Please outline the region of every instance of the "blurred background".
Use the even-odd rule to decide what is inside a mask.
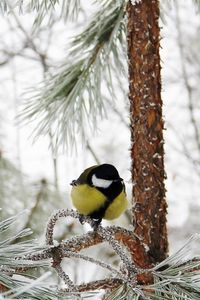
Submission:
[[[37,89],[39,84],[45,77],[47,71],[55,70],[67,55],[67,48],[71,38],[81,31],[88,23],[90,17],[96,9],[96,5],[90,5],[92,1],[82,1],[82,9],[78,22],[64,22],[56,12],[51,16],[51,22],[45,20],[39,29],[33,30],[34,15],[17,12],[1,17],[0,36],[0,195],[1,219],[25,210],[18,226],[22,228],[29,227],[33,229],[35,237],[43,239],[46,222],[53,211],[59,208],[71,208],[70,193],[70,182],[78,177],[85,168],[94,164],[107,162],[115,165],[125,181],[128,196],[131,200],[131,188],[130,157],[129,106],[127,94],[128,84],[124,78],[119,82],[115,81],[116,89],[116,99],[107,98],[105,102],[106,118],[100,118],[94,132],[89,131],[82,142],[77,132],[76,147],[66,149],[55,148],[53,137],[50,132],[47,136],[35,136],[34,132],[38,125],[37,120],[20,124],[18,116],[23,109],[23,104],[27,91],[31,88]],[[161,28],[162,92],[165,126],[165,164],[167,177],[166,184],[168,207],[168,223],[171,254],[178,249],[192,234],[199,231],[200,225],[199,215],[200,211],[200,94],[200,42],[199,38],[200,28],[200,17],[191,1],[176,1],[170,6],[166,0],[161,9],[162,17],[160,22]],[[84,232],[85,228],[72,220],[64,220],[57,225],[56,240],[62,240],[73,234]],[[98,246],[95,256],[107,256],[115,264],[117,259],[112,251],[105,250],[102,246]],[[112,223],[130,228],[130,216],[126,214]],[[75,270],[79,268],[77,263],[71,266],[71,272],[76,282],[83,276]],[[94,272],[89,275],[94,279]]]

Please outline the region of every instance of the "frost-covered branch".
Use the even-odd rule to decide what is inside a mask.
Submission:
[[[99,116],[105,115],[103,103],[102,84],[102,78],[110,77],[112,62],[119,75],[125,67],[121,61],[124,56],[123,45],[125,41],[124,10],[126,2],[122,0],[117,2],[112,0],[109,1],[103,1],[99,10],[85,30],[74,39],[71,45],[67,59],[62,64],[60,68],[57,68],[53,75],[49,75],[46,80],[42,83],[40,88],[35,93],[35,88],[27,97],[29,98],[21,114],[22,119],[31,121],[37,119],[38,123],[35,135],[49,133],[49,128],[54,127],[53,135],[57,141],[58,145],[73,145],[76,135],[78,131],[84,139],[87,135],[87,131],[95,128],[95,124]],[[112,84],[110,83],[107,90],[112,93]]]
[[[120,299],[134,299],[141,296],[145,299],[167,299],[173,295],[173,300],[192,299],[197,300],[200,296],[199,284],[200,262],[199,256],[195,258],[189,255],[193,246],[193,242],[200,241],[200,235],[193,236],[178,252],[172,255],[159,264],[149,269],[142,268],[138,266],[134,268],[134,263],[128,261],[135,254],[129,252],[133,250],[130,246],[131,242],[143,245],[130,231],[122,228],[113,226],[105,228],[101,227],[95,232],[92,231],[80,236],[72,237],[58,244],[53,245],[53,237],[54,229],[58,220],[62,217],[72,217],[77,219],[81,216],[72,210],[60,210],[53,215],[50,219],[47,226],[47,246],[40,246],[34,241],[19,242],[13,245],[12,242],[29,234],[31,230],[24,230],[18,233],[17,236],[1,240],[0,247],[0,288],[6,300],[11,294],[32,299],[35,297],[42,299],[75,299],[83,293],[87,293],[101,289],[107,290],[111,293],[108,299],[113,299],[114,295],[120,296]],[[63,269],[61,263],[63,258],[72,258],[81,259],[93,263],[110,271],[111,277],[106,278],[77,285],[71,280],[69,276]],[[113,248],[115,252],[119,255],[123,265],[120,269],[116,269],[106,263],[79,253],[81,250],[104,241],[108,242]],[[63,280],[66,286],[64,289],[59,289],[56,285],[50,286],[45,281],[51,276],[51,272],[47,272],[41,277],[31,277],[25,271],[36,267],[49,268],[50,266],[56,271],[58,276]],[[0,233],[5,232],[20,217],[18,216],[0,222]],[[84,221],[92,225],[92,220],[87,216]],[[21,273],[20,279],[16,279],[13,275]],[[191,294],[193,298],[186,298]]]
[[[102,241],[105,241],[109,243],[115,252],[118,255],[125,266],[124,269],[126,270],[126,274],[121,273],[121,278],[124,277],[124,278],[127,283],[130,282],[132,286],[136,280],[136,274],[138,273],[137,268],[132,261],[127,253],[125,253],[121,245],[115,237],[117,231],[118,233],[119,229],[118,227],[115,233],[115,227],[111,228],[111,230],[104,228],[101,226],[99,226],[97,232],[95,232],[95,235],[99,235],[102,239]],[[76,212],[72,210],[60,210],[51,217],[49,221],[47,226],[46,237],[46,241],[48,245],[53,245],[53,236],[54,228],[58,219],[63,217],[67,217],[69,216],[75,218],[80,218],[80,215]],[[65,246],[67,251],[65,252],[65,256],[70,256],[71,251],[71,247],[67,246],[67,242],[65,242]],[[60,254],[62,255],[57,254],[56,256],[56,265],[60,262],[61,262],[60,258],[64,255]],[[88,217],[84,217],[84,221],[90,223],[88,224],[92,225],[93,221]],[[110,271],[113,269],[109,266],[107,266],[108,271],[109,270]],[[120,230],[123,235],[123,229],[120,229]],[[61,250],[62,252],[62,250],[59,246],[59,250]],[[127,232],[130,234],[131,236],[131,232]],[[106,267],[106,266],[105,264],[102,266]],[[133,235],[132,238],[134,238]],[[85,245],[85,243],[82,244]],[[96,263],[99,264],[99,262]]]
[[[80,11],[82,11],[80,3],[80,0],[26,0],[28,1],[21,0],[15,1],[5,0],[1,0],[0,3],[0,11],[3,13],[9,13],[14,11],[12,10],[16,10],[22,13],[31,12],[35,12],[36,14],[35,20],[34,22],[36,27],[39,27],[46,16],[50,19],[50,18],[55,11],[57,11],[60,15],[62,17],[66,20],[68,19],[72,20],[76,19]]]

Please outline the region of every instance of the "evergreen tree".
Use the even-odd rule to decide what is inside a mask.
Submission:
[[[5,297],[25,298],[37,299],[78,298],[80,293],[94,290],[105,289],[110,293],[103,298],[105,299],[199,299],[200,294],[199,285],[199,260],[186,256],[191,240],[181,251],[168,258],[168,245],[166,225],[166,207],[164,182],[163,147],[163,132],[159,46],[160,48],[159,14],[159,0],[126,1],[122,0],[117,1],[111,0],[101,2],[99,10],[86,29],[73,40],[68,61],[52,76],[47,76],[40,90],[24,108],[23,115],[29,119],[41,118],[38,133],[45,133],[52,134],[52,127],[57,147],[63,143],[68,147],[74,141],[77,128],[85,138],[84,124],[95,126],[99,115],[103,114],[103,101],[104,95],[101,88],[101,75],[104,71],[104,81],[111,96],[115,97],[111,80],[114,72],[119,77],[119,70],[125,73],[129,80],[132,174],[133,191],[132,212],[134,232],[118,227],[99,227],[97,233],[89,232],[82,236],[69,239],[55,246],[53,241],[55,225],[60,218],[70,216],[78,220],[78,214],[70,210],[60,210],[50,218],[46,230],[46,245],[40,248],[34,241],[14,244],[15,251],[8,251],[15,240],[26,235],[26,231],[19,232],[18,237],[11,237],[3,241],[1,250],[6,254],[2,259],[2,271],[1,286]],[[85,259],[111,271],[112,277],[76,286],[62,268],[61,264],[63,257]],[[52,267],[63,280],[66,285],[66,289],[56,296],[56,289],[42,286],[42,291],[38,286],[38,282],[29,277],[31,284],[25,287],[25,271],[31,267],[45,266],[52,259]],[[58,5],[62,8],[62,12],[65,18],[78,14],[80,7],[79,1],[36,0],[28,3],[29,10],[37,11],[36,26],[40,25],[43,17]],[[124,266],[120,269],[115,269],[111,266],[102,262],[77,253],[81,250],[104,241],[108,242],[121,259]],[[128,75],[122,58],[127,37]],[[10,219],[1,223],[2,233],[14,221]],[[2,10],[13,9],[5,0],[1,4]],[[23,282],[16,281],[15,274],[23,273]],[[17,5],[23,9],[24,1],[18,1]],[[86,217],[85,221],[91,224],[91,219]]]

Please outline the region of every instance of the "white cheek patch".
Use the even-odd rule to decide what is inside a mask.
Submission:
[[[97,187],[102,188],[107,188],[112,184],[113,180],[108,180],[97,178],[95,174],[92,176],[92,184]]]

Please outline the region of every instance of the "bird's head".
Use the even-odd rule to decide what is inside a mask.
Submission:
[[[110,185],[114,182],[118,182],[123,181],[122,177],[121,179],[117,170],[113,165],[109,164],[102,164],[93,168],[92,168],[88,175],[88,183],[93,186],[100,188],[109,188]]]

